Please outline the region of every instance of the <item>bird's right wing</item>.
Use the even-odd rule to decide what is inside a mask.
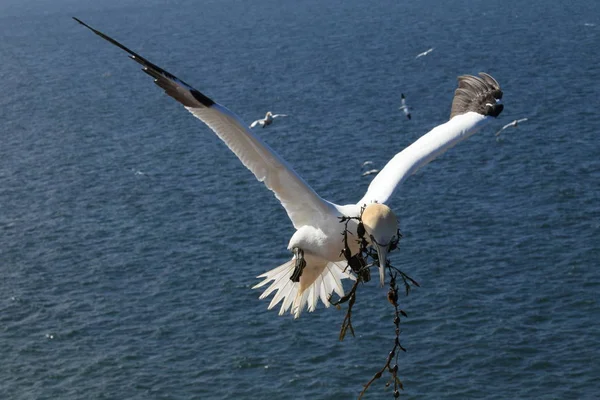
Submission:
[[[309,185],[277,154],[257,136],[253,134],[237,116],[226,108],[218,104],[200,92],[168,72],[157,66],[101,32],[96,30],[78,19],[73,18],[78,22],[91,30],[96,34],[130,54],[132,59],[143,66],[143,71],[154,78],[156,84],[214,131],[217,135],[236,155],[245,166],[254,174],[256,178],[267,186],[281,202],[296,229],[307,224],[317,224],[328,216],[336,212],[333,205],[319,197]]]
[[[257,120],[253,122],[252,123],[250,126],[250,128],[253,128],[260,123],[260,120]]]

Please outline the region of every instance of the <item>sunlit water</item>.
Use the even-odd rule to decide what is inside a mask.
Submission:
[[[0,373],[1,399],[352,399],[383,364],[394,339],[392,309],[375,281],[360,288],[353,318],[357,338],[336,339],[345,312],[322,307],[295,320],[267,310],[268,301],[258,299],[254,277],[290,258],[285,246],[294,229],[278,202],[210,131],[152,83],[126,55],[72,21],[74,15],[118,39],[252,122],[269,110],[291,115],[258,133],[306,179],[322,197],[341,204],[358,201],[370,181],[360,176],[362,161],[373,160],[379,167],[404,147],[448,117],[457,75],[489,71],[504,89],[505,110],[498,121],[408,179],[390,204],[401,219],[402,242],[392,261],[422,284],[401,302],[409,317],[402,325],[402,342],[409,352],[401,354],[399,375],[406,386],[402,397],[413,399],[594,399],[599,394],[600,180],[598,103],[600,10],[596,1],[464,2],[335,1],[331,2],[221,1],[18,2],[14,0],[0,4]],[[393,398],[383,378],[370,388],[366,399]],[[411,122],[398,110],[401,91],[413,108]],[[523,116],[530,120],[495,137],[500,126]],[[432,47],[435,51],[417,60],[415,55]]]

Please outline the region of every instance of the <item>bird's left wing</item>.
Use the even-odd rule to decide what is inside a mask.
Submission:
[[[462,76],[458,77],[459,84],[454,97],[451,114],[451,119],[447,122],[436,127],[392,158],[372,181],[364,197],[357,204],[362,206],[373,202],[386,203],[392,195],[396,188],[409,176],[461,141],[471,136],[484,125],[499,115],[504,107],[500,102],[502,95],[499,85],[490,75],[480,72],[480,77],[470,76]]]
[[[291,167],[265,143],[260,138],[253,134],[237,116],[226,108],[220,105],[186,83],[127,48],[120,43],[76,18],[73,19],[91,30],[96,34],[130,54],[132,59],[143,66],[143,71],[154,78],[156,84],[214,131],[217,135],[236,155],[245,166],[254,174],[256,178],[267,186],[281,202],[296,229],[307,224],[317,224],[322,221],[324,216],[333,214],[335,210],[333,205],[319,197],[314,191]]]

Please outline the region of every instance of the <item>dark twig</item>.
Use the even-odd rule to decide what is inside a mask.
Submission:
[[[352,310],[356,300],[356,293],[359,283],[370,281],[370,268],[378,265],[378,256],[376,251],[370,247],[365,237],[365,231],[360,218],[350,217],[342,217],[340,222],[345,223],[345,229],[342,233],[344,246],[341,253],[348,262],[348,266],[356,276],[356,281],[348,293],[332,304],[339,308],[342,303],[348,302],[348,308],[340,331],[339,340],[343,340],[348,330],[355,336],[354,329],[352,325]],[[403,385],[397,374],[399,351],[407,352],[400,342],[400,327],[401,317],[407,317],[406,313],[398,305],[398,287],[397,282],[398,276],[402,279],[406,295],[408,295],[412,286],[420,287],[419,283],[399,269],[391,265],[388,259],[386,268],[390,278],[389,290],[387,296],[388,300],[394,307],[395,338],[393,348],[388,354],[384,365],[365,385],[358,398],[360,400],[374,381],[381,378],[386,369],[391,375],[391,379],[385,386],[394,385],[394,398],[398,398],[400,394],[399,390],[403,390]],[[352,235],[348,230],[348,222],[354,219],[358,221],[357,233],[360,249],[358,253],[353,256],[348,243],[348,234]],[[402,236],[398,230],[398,240],[390,245],[390,251],[397,249],[399,240]]]
[[[348,224],[350,220],[360,218],[342,217],[340,221],[346,224],[342,233],[344,246],[340,254],[344,256],[348,263],[347,268],[351,268],[357,277],[353,286],[348,293],[335,302],[331,302],[331,295],[329,300],[331,304],[339,308],[342,303],[348,302],[348,308],[340,331],[339,340],[343,342],[348,329],[354,338],[355,335],[351,320],[353,306],[356,300],[356,293],[359,283],[370,281],[370,265],[367,265],[363,256],[363,243],[366,249],[367,243],[362,235],[359,241],[361,244],[361,251],[356,255],[352,256],[350,248],[348,244],[348,235],[351,234],[348,230]]]
[[[344,340],[347,331],[349,328],[353,337],[355,337],[355,333],[351,322],[352,312],[352,308],[355,302],[356,298],[356,290],[361,280],[357,279],[348,295],[345,296],[336,302],[332,304],[339,308],[341,303],[348,301],[348,309],[341,328],[339,336],[339,340],[342,341]]]
[[[389,302],[394,306],[395,312],[394,323],[396,336],[394,342],[394,346],[386,358],[386,362],[381,370],[378,371],[364,387],[358,398],[360,400],[373,382],[381,377],[384,372],[388,370],[392,376],[391,382],[387,382],[386,386],[389,386],[392,381],[394,384],[394,397],[397,398],[400,396],[399,388],[403,390],[403,384],[397,375],[398,367],[398,350],[407,351],[400,343],[400,315],[407,317],[407,314],[399,308],[398,301],[398,288],[396,284],[396,279],[398,272],[393,266],[392,268],[388,261],[387,267],[390,278],[390,287],[387,296]],[[392,366],[392,360],[394,363]]]

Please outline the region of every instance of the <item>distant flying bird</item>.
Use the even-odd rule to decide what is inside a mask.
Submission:
[[[366,176],[374,174],[377,174],[379,171],[379,169],[372,169],[368,170],[364,172],[363,172],[361,176]]]
[[[273,123],[273,119],[276,118],[289,116],[285,114],[274,114],[273,115],[271,111],[268,111],[263,119],[260,119],[253,122],[250,126],[250,128],[254,128],[256,125],[260,124],[264,128],[269,125]]]
[[[436,127],[393,157],[370,184],[366,193],[357,203],[338,205],[323,199],[276,153],[236,115],[178,78],[99,31],[76,19],[80,23],[101,37],[130,54],[132,59],[142,65],[142,70],[153,78],[156,84],[215,132],[251,172],[273,192],[286,211],[296,231],[291,238],[288,247],[293,253],[292,259],[258,277],[263,279],[254,289],[270,284],[260,298],[264,298],[277,291],[268,308],[270,309],[282,302],[279,315],[289,311],[297,318],[306,307],[310,312],[316,308],[319,298],[328,308],[330,295],[334,292],[341,296],[344,292],[341,279],[353,277],[347,269],[347,261],[341,253],[340,217],[361,218],[368,243],[379,255],[380,284],[384,284],[387,255],[398,239],[398,223],[394,212],[386,205],[396,189],[405,179],[453,146],[472,135],[500,114],[503,108],[501,102],[502,92],[497,81],[488,74],[480,73],[480,77],[466,75],[458,77],[458,87],[455,92],[450,115],[450,120]],[[220,236],[220,251],[224,252],[238,244],[226,242],[228,236]],[[357,238],[358,220],[350,219],[346,227]],[[314,157],[314,149],[307,147],[301,149],[307,163]],[[356,255],[360,250],[358,242],[352,239],[349,243],[351,255]],[[269,215],[264,215],[258,230],[268,230]],[[232,209],[223,203],[220,212],[227,214],[246,211]],[[244,220],[239,217],[237,224],[243,224]],[[232,264],[225,268],[237,269]]]
[[[378,173],[379,171],[379,169],[372,168],[372,169],[367,170],[362,173],[361,176],[366,176]],[[373,161],[368,160],[368,161],[363,162],[363,163],[361,167],[364,171],[365,168],[374,164]]]
[[[401,95],[401,107],[400,105],[399,109],[403,110],[404,113],[409,120],[411,119],[411,115],[410,110],[411,108],[407,106],[405,97],[403,93]]]
[[[434,49],[435,48],[431,48],[427,50],[424,52],[420,53],[415,57],[418,58],[419,58],[427,55],[433,51]]]
[[[148,176],[145,173],[139,170],[137,170],[133,168],[130,168],[128,169],[136,175]]]
[[[528,118],[523,118],[521,119],[513,120],[513,121],[509,123],[504,126],[498,131],[496,132],[495,136],[497,136],[504,130],[510,127],[516,127],[520,123],[528,120]]]

